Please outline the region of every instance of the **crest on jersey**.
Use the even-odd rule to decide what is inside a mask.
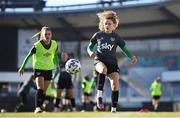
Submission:
[[[115,38],[113,37],[110,38],[111,41],[115,41]]]

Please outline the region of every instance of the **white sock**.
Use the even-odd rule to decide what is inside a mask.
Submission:
[[[158,106],[159,105],[155,105],[154,109],[157,110]]]
[[[116,107],[111,107],[111,112],[116,112]]]
[[[97,98],[101,97],[102,99],[103,95],[103,91],[99,90],[97,90]]]

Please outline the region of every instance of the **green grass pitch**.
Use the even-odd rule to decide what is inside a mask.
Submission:
[[[0,118],[37,118],[35,117],[40,118],[180,118],[180,112],[118,112],[114,113],[108,112],[55,112],[49,112],[37,114],[31,113],[33,112],[23,113],[16,113],[7,112],[3,113],[0,113]]]

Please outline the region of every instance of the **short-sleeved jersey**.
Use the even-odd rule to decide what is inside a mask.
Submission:
[[[59,61],[60,71],[60,75],[64,76],[62,75],[66,76],[67,74],[68,77],[71,76],[65,69],[65,66],[66,62],[64,62],[61,60]]]
[[[93,88],[93,85],[95,81],[94,79],[90,80],[83,79],[82,83],[84,87],[83,90],[84,93],[91,93]]]
[[[61,60],[59,62],[59,66],[61,70],[60,69],[61,74],[62,72],[66,72],[65,65],[67,63]]]
[[[63,62],[61,59],[59,62],[59,66],[61,70],[59,71],[62,72],[66,72],[65,67],[66,62]]]
[[[97,56],[98,60],[99,60],[103,62],[110,63],[114,64],[117,63],[116,50],[117,46],[120,46],[118,47],[123,48],[125,46],[125,42],[119,35],[114,32],[112,33],[98,32],[94,34],[90,41],[93,44],[97,44]]]
[[[151,89],[151,94],[154,96],[161,96],[162,94],[162,87],[161,83],[155,81],[151,84],[150,91]]]
[[[72,78],[71,74],[69,74],[65,69],[65,65],[67,63],[61,60],[59,61],[60,71],[60,75],[58,81],[58,89],[72,89],[73,87]]]

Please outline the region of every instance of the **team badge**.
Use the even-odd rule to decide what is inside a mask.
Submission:
[[[113,37],[110,38],[111,41],[115,41],[115,38]]]
[[[97,43],[100,44],[101,43],[101,39],[97,39]]]

